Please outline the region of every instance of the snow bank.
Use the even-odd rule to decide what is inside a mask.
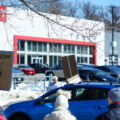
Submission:
[[[37,98],[46,92],[46,88],[47,88],[49,83],[48,82],[47,80],[46,83],[45,83],[41,81],[40,82],[34,83],[30,83],[28,84],[27,82],[27,84],[23,82],[24,83],[18,84],[18,87],[17,85],[15,90],[13,86],[12,87],[10,90],[11,91],[2,91],[1,89],[0,94],[0,106],[4,106],[4,105],[18,102],[23,101],[35,99]],[[64,85],[65,83],[66,82],[61,83]]]

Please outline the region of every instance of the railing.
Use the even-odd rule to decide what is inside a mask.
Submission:
[[[52,80],[53,78],[53,76],[49,76],[39,75],[33,75],[35,76],[31,75],[29,76],[25,75],[27,76],[13,76],[12,79],[11,89],[20,89],[21,91],[21,89],[25,90],[30,89],[34,91],[38,91],[45,92],[46,91],[48,86]]]

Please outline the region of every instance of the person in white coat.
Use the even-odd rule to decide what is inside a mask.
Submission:
[[[44,120],[77,120],[75,116],[72,115],[68,109],[69,106],[68,99],[70,99],[71,95],[71,93],[67,91],[59,90],[58,89],[57,96],[55,103],[55,107],[54,111],[49,114],[47,114],[44,118]]]

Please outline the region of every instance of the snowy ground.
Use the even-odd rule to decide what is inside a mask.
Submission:
[[[1,89],[0,94],[0,106],[4,106],[4,105],[13,103],[21,101],[29,100],[37,98],[42,95],[42,94],[46,92],[46,88],[48,87],[49,83],[49,81],[42,81],[32,82],[34,81],[30,82],[26,81],[22,83],[21,83],[16,86],[16,89],[13,88],[15,88],[13,84],[12,85],[10,90],[8,91],[2,91]],[[62,82],[62,84],[65,84],[65,82]]]

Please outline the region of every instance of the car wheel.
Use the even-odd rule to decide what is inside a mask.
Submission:
[[[14,115],[16,116],[11,116],[13,117],[8,120],[30,120],[26,117],[21,115]]]

